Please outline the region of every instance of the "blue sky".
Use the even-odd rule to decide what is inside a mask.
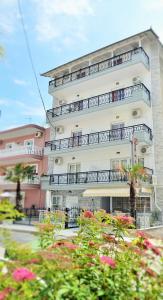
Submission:
[[[39,75],[41,73],[61,64],[106,45],[152,27],[160,37],[160,39],[163,43],[163,0],[67,0],[21,0],[21,3],[34,61],[39,80],[40,86],[47,109],[51,108],[52,99],[48,94],[48,79]],[[0,110],[2,111],[0,119],[0,130],[30,123],[37,123],[41,125],[45,125],[45,116],[37,90],[26,49],[17,6],[17,0],[0,0],[0,43],[5,49],[5,55],[0,61]]]

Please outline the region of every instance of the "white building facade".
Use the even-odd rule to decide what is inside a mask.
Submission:
[[[46,142],[44,151],[49,161],[48,175],[42,179],[42,188],[47,190],[47,207],[66,207],[79,206],[85,208],[102,208],[112,212],[116,210],[129,212],[129,188],[126,177],[117,169],[122,165],[130,165],[137,162],[143,164],[148,175],[148,180],[137,187],[137,210],[141,212],[144,208],[148,212],[156,207],[163,210],[163,49],[155,33],[151,29],[98,50],[60,66],[41,75],[51,78],[49,85],[49,92],[53,99],[53,107],[47,111],[51,126],[51,136],[50,141]]]

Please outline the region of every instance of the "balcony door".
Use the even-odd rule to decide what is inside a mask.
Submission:
[[[121,129],[124,128],[125,124],[123,123],[116,123],[111,125],[111,131],[112,129],[111,134],[111,140],[118,140],[123,139],[125,134],[124,130]]]
[[[81,145],[82,143],[82,131],[80,130],[81,131],[72,132],[72,140],[71,138],[72,142],[72,147],[76,147]]]
[[[80,172],[80,163],[72,163],[71,165],[71,162],[68,166],[68,180],[69,184],[72,184],[77,183],[77,173]]]

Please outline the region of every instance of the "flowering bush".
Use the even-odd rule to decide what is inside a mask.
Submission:
[[[61,211],[55,211],[53,212],[46,212],[44,215],[42,222],[38,225],[40,236],[40,246],[41,248],[45,248],[52,244],[54,241],[55,235],[54,237],[55,231],[56,231],[63,228],[65,223],[65,214]]]
[[[108,214],[105,211],[101,210],[94,213],[86,211],[79,218],[80,229],[77,237],[70,240],[63,240],[57,241],[49,239],[48,246],[36,251],[28,250],[28,255],[20,255],[20,247],[14,247],[14,255],[13,257],[11,249],[7,249],[9,256],[9,260],[0,264],[0,300],[14,300],[19,299],[26,300],[30,299],[43,300],[59,300],[63,299],[70,300],[106,300],[133,300],[159,300],[163,299],[163,279],[162,256],[162,245],[156,246],[154,242],[142,232],[137,232],[134,238],[130,238],[126,239],[127,230],[132,227],[132,218],[114,217]],[[42,230],[48,233],[48,225],[51,226],[51,222],[43,224],[47,226]]]

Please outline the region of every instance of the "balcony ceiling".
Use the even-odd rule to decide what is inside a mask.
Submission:
[[[83,62],[88,59],[94,59],[97,55],[101,55],[105,53],[106,51],[110,51],[112,50],[114,51],[118,48],[128,44],[129,43],[139,42],[137,41],[140,40],[144,38],[149,38],[150,40],[154,38],[156,39],[157,38],[158,40],[158,37],[155,32],[151,29],[147,29],[149,30],[144,31],[129,37],[114,43],[101,48],[97,50],[87,54],[83,56],[73,60],[69,62],[52,69],[46,72],[41,74],[42,76],[54,78],[58,72],[64,72],[65,68],[70,68],[77,64],[81,62]]]

